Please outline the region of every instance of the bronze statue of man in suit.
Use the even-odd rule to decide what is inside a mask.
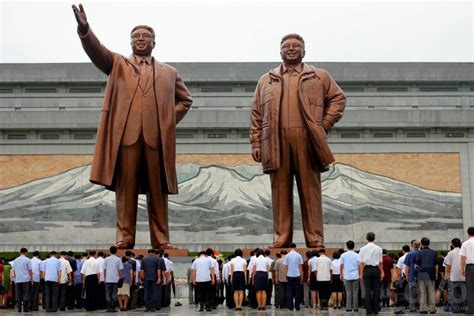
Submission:
[[[283,63],[260,78],[255,93],[252,105],[250,136],[252,147],[252,156],[255,161],[262,163],[263,171],[270,174],[272,194],[272,201],[274,228],[274,239],[273,248],[287,247],[293,240],[293,185],[295,176],[300,200],[303,227],[306,246],[313,248],[322,247],[324,240],[320,174],[328,169],[334,158],[328,146],[326,135],[328,130],[342,117],[345,104],[345,94],[327,72],[302,62],[305,52],[305,42],[299,34],[288,34],[281,40],[280,51]]]
[[[176,70],[170,66],[155,60],[150,54],[155,46],[155,33],[151,27],[144,25],[136,26],[131,33],[131,45],[133,53],[129,58],[110,51],[101,44],[90,28],[83,6],[72,5],[78,25],[78,33],[85,51],[95,66],[109,77],[98,127],[97,139],[91,172],[90,181],[104,186],[108,189],[116,192],[116,235],[117,247],[123,249],[134,248],[135,242],[138,193],[146,193],[151,243],[154,248],[172,248],[169,238],[167,194],[176,194],[178,190],[175,161],[176,146],[175,141],[176,125],[185,115],[191,106],[192,100],[189,92]]]

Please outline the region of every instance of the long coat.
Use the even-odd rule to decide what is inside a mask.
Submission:
[[[303,71],[299,80],[299,96],[303,117],[311,136],[311,141],[315,157],[314,163],[324,172],[330,163],[335,161],[327,143],[326,132],[342,117],[345,106],[345,96],[342,90],[326,71],[303,63]],[[258,83],[253,100],[251,113],[250,140],[253,148],[260,148],[263,171],[267,173],[274,171],[280,167],[280,152],[279,123],[283,81],[281,71],[281,65],[261,77]]]
[[[109,77],[106,90],[99,122],[97,137],[90,178],[91,183],[103,185],[110,190],[115,191],[114,177],[117,167],[117,161],[119,149],[132,101],[138,88],[139,74],[139,69],[133,64],[131,59],[112,52],[101,44],[90,28],[86,34],[79,34],[84,49],[94,64]],[[176,125],[185,115],[190,108],[192,103],[190,94],[176,70],[170,66],[153,60],[154,70],[154,90],[158,116],[157,120],[160,130],[161,159],[166,183],[167,193],[173,194],[178,192],[175,161],[176,151],[175,137],[176,131]],[[141,193],[146,193],[146,188],[140,187]]]

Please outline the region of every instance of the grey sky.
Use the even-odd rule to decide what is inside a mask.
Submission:
[[[129,33],[132,27],[138,24],[147,24],[155,28],[157,45],[153,53],[158,59],[167,62],[275,61],[279,61],[279,41],[284,34],[295,32],[300,33],[306,40],[306,61],[333,61],[366,62],[387,61],[474,62],[474,33],[473,28],[474,6],[472,1],[375,1],[233,0],[156,0],[150,1],[82,1],[92,29],[105,46],[114,51],[126,55],[130,55]],[[0,0],[0,62],[85,62],[90,61],[82,49],[76,33],[76,24],[71,7],[72,1],[14,1]]]

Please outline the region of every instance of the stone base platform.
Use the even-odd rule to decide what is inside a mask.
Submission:
[[[307,251],[311,251],[315,250],[318,251],[322,248],[295,248],[296,252],[300,253],[305,259],[306,253]],[[269,254],[273,257],[277,255],[275,254],[278,253],[284,250],[290,251],[290,248],[272,248],[268,250],[270,250],[271,254]],[[325,249],[328,256],[332,256],[333,253],[339,250],[339,248],[323,248]],[[254,250],[255,249],[244,248],[246,249],[242,249],[244,258],[245,257],[250,257],[250,252]]]
[[[189,255],[189,250],[187,249],[165,249],[165,252],[169,254],[170,257],[188,257]],[[129,250],[133,252],[136,256],[141,255],[145,256],[148,255],[148,249],[118,249],[117,252],[117,256],[122,257],[120,256],[124,256],[126,251]],[[101,251],[107,254],[109,254],[109,249],[96,249],[97,252]]]

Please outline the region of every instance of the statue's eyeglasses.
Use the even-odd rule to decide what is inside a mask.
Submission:
[[[304,46],[299,43],[295,43],[291,44],[288,43],[283,45],[282,44],[281,48],[286,50],[294,48],[301,48]]]
[[[134,40],[137,40],[142,38],[145,39],[151,39],[154,37],[151,34],[147,33],[135,33],[130,37]]]

